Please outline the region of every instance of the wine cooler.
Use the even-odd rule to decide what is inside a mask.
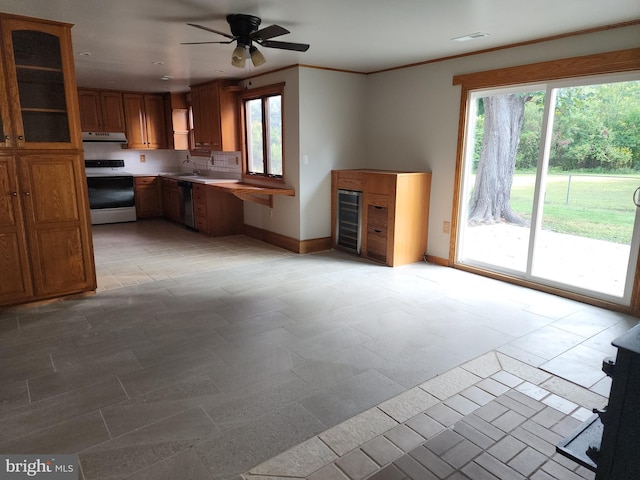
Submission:
[[[356,252],[360,254],[361,250],[362,226],[362,191],[343,190],[339,189],[337,192],[337,207],[336,224],[337,239],[336,243],[339,247]]]

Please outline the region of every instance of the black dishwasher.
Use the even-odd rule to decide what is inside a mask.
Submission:
[[[193,200],[193,187],[192,182],[186,181],[178,181],[177,183],[180,193],[180,210],[181,222],[186,226],[192,229],[195,229],[195,222]]]

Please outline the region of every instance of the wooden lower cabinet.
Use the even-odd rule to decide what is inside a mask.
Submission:
[[[207,203],[208,233],[213,236],[219,236],[234,235],[242,233],[244,221],[243,216],[243,202],[232,194],[224,191],[212,186],[207,186]]]
[[[333,246],[336,247],[336,217],[337,213],[336,202],[338,189],[351,190],[362,192],[361,231],[362,256],[389,266],[397,266],[422,260],[427,248],[431,172],[404,172],[358,169],[356,170],[332,170],[332,232]]]
[[[202,232],[209,234],[208,210],[207,205],[207,198],[206,185],[202,184],[194,183],[192,192],[193,196],[194,219],[195,229]]]
[[[27,250],[22,208],[21,196],[19,192],[15,158],[13,155],[1,155],[0,160],[0,272],[0,305],[19,301],[33,296],[33,287]]]
[[[366,240],[367,238],[365,253],[367,257],[387,264],[388,230],[388,207],[369,204],[367,207]]]
[[[194,183],[193,190],[195,225],[195,229],[213,236],[222,236],[233,235],[242,233],[243,225],[243,202],[233,195],[210,185]]]
[[[222,236],[233,235],[242,233],[244,224],[243,215],[243,202],[232,194],[214,186],[200,183],[192,182],[192,193],[194,213],[194,226],[196,230],[212,236]],[[180,222],[181,195],[175,179],[161,178],[163,215],[170,220]]]
[[[14,304],[57,297],[96,289],[96,282],[86,194],[85,178],[81,167],[82,156],[78,154],[41,154],[31,153],[26,155],[0,155],[0,230],[0,263],[3,273],[0,277],[0,305]]]
[[[136,213],[137,218],[145,218],[163,216],[160,180],[157,176],[146,176],[144,177],[134,177],[134,186]]]
[[[161,178],[162,213],[165,218],[177,222],[181,222],[181,196],[177,180],[166,178]]]

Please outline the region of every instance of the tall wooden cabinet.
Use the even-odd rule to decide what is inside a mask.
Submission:
[[[71,47],[70,25],[4,14],[0,14],[0,33],[2,37],[0,52],[0,127],[4,136],[0,146],[0,273],[0,306],[24,303],[94,290],[96,286],[86,181],[83,162],[78,103]]]
[[[195,150],[216,151],[240,151],[238,104],[238,93],[241,89],[233,81],[217,80],[212,82],[191,86],[191,100],[193,116],[193,145]]]
[[[336,247],[336,228],[338,211],[336,205],[339,190],[347,190],[361,192],[361,210],[360,214],[361,250],[362,256],[389,266],[397,266],[422,260],[427,248],[431,176],[431,172],[401,172],[360,169],[356,170],[332,170],[332,232],[333,246]]]

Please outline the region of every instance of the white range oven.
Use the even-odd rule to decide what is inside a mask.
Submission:
[[[124,160],[85,160],[85,167],[87,179],[89,201],[91,213],[91,224],[99,224],[129,222],[136,221],[136,215],[134,195],[134,182],[133,175],[124,171]]]

